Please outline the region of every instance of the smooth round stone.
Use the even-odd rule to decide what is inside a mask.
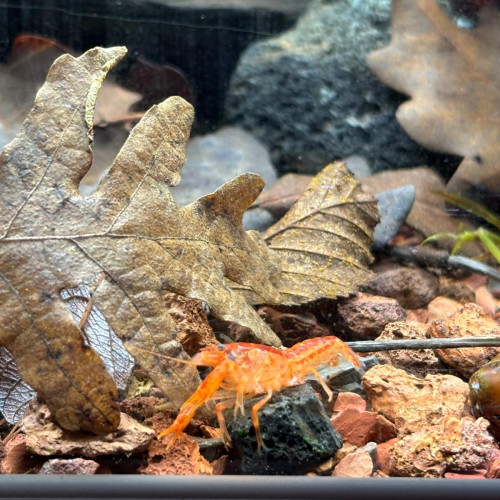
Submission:
[[[373,248],[384,248],[388,243],[398,232],[401,226],[405,221],[415,201],[416,189],[411,183],[400,187],[384,191],[374,195],[378,201],[378,206],[380,218],[379,224],[375,227]]]
[[[268,186],[276,181],[276,173],[270,161],[266,149],[250,134],[236,127],[224,127],[215,133],[196,137],[190,140],[186,147],[186,162],[181,172],[182,180],[179,185],[171,188],[175,201],[183,205],[187,204],[198,198],[214,191],[227,181],[243,173],[250,172],[259,174],[264,180]]]

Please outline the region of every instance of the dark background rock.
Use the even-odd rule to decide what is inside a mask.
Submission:
[[[227,123],[239,125],[247,129],[268,146],[273,162],[280,172],[315,173],[333,160],[356,154],[367,158],[374,171],[423,164],[430,165],[450,161],[452,171],[458,163],[457,158],[429,153],[412,141],[395,120],[395,110],[406,97],[396,93],[377,80],[364,63],[367,53],[388,43],[390,39],[390,0],[368,0],[363,2],[315,0],[294,28],[278,37],[253,44],[242,56],[232,80],[225,107]]]
[[[175,66],[184,72],[193,87],[196,97],[197,128],[205,131],[216,125],[222,115],[222,104],[230,77],[241,53],[251,42],[269,37],[290,27],[309,0],[271,1],[267,7],[262,0],[223,0],[204,2],[189,0],[19,0],[0,4],[0,61],[6,63],[14,37],[21,33],[37,34],[52,38],[76,51],[83,51],[95,46],[127,45],[130,54],[119,66],[117,70],[126,84],[130,68],[138,57],[160,65],[166,64]]]
[[[397,300],[401,307],[408,309],[416,309],[424,307],[436,297],[439,289],[439,279],[433,274],[422,268],[413,268],[396,265],[388,265],[386,269],[381,264],[374,279],[361,287],[363,291],[374,295],[378,295],[392,298]]]
[[[263,397],[259,396],[250,400],[245,403],[245,415],[238,415],[236,419],[227,424],[232,443],[233,465],[241,474],[292,474],[305,473],[334,455],[342,445],[342,439],[332,426],[323,406],[309,385],[303,385],[289,388],[276,393],[273,397],[258,413],[262,438],[266,448],[259,454],[251,417],[251,407]]]
[[[402,321],[406,319],[406,312],[396,300],[392,298],[361,293],[356,294],[339,302],[338,311],[339,320],[336,328],[351,339],[362,340],[373,340],[381,334],[387,324],[396,321]]]

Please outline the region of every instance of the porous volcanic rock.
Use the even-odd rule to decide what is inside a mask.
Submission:
[[[413,374],[424,377],[430,371],[436,370],[440,366],[440,362],[433,349],[405,349],[401,350],[382,351],[374,354],[381,364],[389,364],[404,369]],[[376,339],[377,341],[394,340],[425,339],[426,335],[427,326],[423,323],[404,321],[399,321],[388,324],[380,336]]]
[[[339,322],[339,327],[348,333],[350,337],[363,340],[375,339],[383,330],[385,326],[389,323],[397,321],[403,321],[406,317],[406,312],[398,303],[395,299],[362,293],[357,293],[356,295],[347,299],[340,304],[338,308]]]
[[[316,173],[334,158],[342,158],[354,154],[364,156],[376,171],[399,165],[431,164],[437,156],[426,152],[405,134],[395,119],[395,111],[400,102],[395,93],[379,82],[366,66],[365,60],[367,53],[389,42],[390,4],[389,0],[366,0],[362,2],[346,0],[329,1],[315,0],[293,28],[280,36],[256,43],[247,49],[241,58],[233,75],[225,104],[226,121],[249,130],[269,148],[273,162],[280,172]]]
[[[436,297],[439,289],[439,280],[436,276],[422,268],[410,268],[402,266],[394,265],[386,269],[377,272],[375,278],[361,288],[366,292],[396,299],[401,306],[408,309],[417,309],[426,306],[430,301]]]
[[[487,430],[489,423],[484,419],[480,418],[476,420],[469,417],[460,419],[455,417],[447,416],[430,427],[424,428],[412,434],[401,439],[393,445],[391,452],[390,467],[391,475],[410,477],[441,477],[446,471],[469,472],[484,468],[493,462],[499,453],[494,437]]]
[[[433,338],[455,338],[473,336],[500,336],[500,327],[496,321],[485,314],[481,307],[473,303],[469,303],[459,308],[453,315],[448,318],[435,320],[429,326],[427,332],[427,336]],[[477,347],[475,348],[436,349],[437,354],[443,362],[452,367],[461,374],[468,378],[478,369],[484,364],[500,353],[500,347]]]
[[[468,384],[457,377],[451,375],[429,374],[423,379],[407,373],[403,370],[389,365],[377,365],[366,372],[362,379],[364,389],[371,405],[372,411],[377,411],[393,422],[397,426],[399,436],[412,433],[437,423],[447,416],[452,416],[458,418],[468,414],[468,405],[469,391]]]
[[[234,420],[229,421],[232,410],[225,413],[232,444],[231,454],[239,473],[245,474],[291,474],[308,472],[334,455],[342,446],[342,438],[332,426],[323,406],[310,386],[306,384],[279,391],[258,413],[259,422],[265,449],[258,450],[251,414],[251,407],[262,399],[262,395],[245,402],[245,415],[239,414]]]
[[[167,446],[169,437],[151,442],[148,450],[147,465],[139,469],[142,474],[157,475],[211,475],[213,472],[213,468],[205,458],[201,455],[199,447],[197,443],[185,435],[179,438],[171,449],[167,450]]]

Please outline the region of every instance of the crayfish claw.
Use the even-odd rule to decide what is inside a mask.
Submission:
[[[175,444],[180,437],[181,437],[182,433],[179,433],[175,432],[171,434],[170,438],[166,446],[166,451],[169,451]],[[164,431],[163,434],[162,432],[158,437],[159,439],[167,435]]]

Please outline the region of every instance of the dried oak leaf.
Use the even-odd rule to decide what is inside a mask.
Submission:
[[[84,283],[71,290],[62,290],[60,294],[72,314],[74,321],[80,325],[85,341],[99,356],[115,383],[118,389],[125,390],[135,362],[107,322],[100,311],[92,304],[91,293],[91,287]],[[36,393],[21,377],[14,359],[7,349],[0,347],[0,411],[9,424],[15,424],[24,416],[29,406],[30,401],[36,397]]]
[[[299,304],[325,297],[345,296],[355,291],[357,286],[368,281],[372,275],[367,266],[374,260],[369,249],[372,242],[373,230],[378,220],[377,202],[372,196],[364,193],[359,184],[343,162],[336,162],[329,165],[313,178],[307,189],[297,202],[283,218],[267,230],[263,236],[271,249],[280,258],[282,270],[278,287],[281,293],[281,304]]]
[[[57,57],[69,52],[66,47],[50,39],[37,35],[26,34],[16,36],[12,44],[8,65],[0,66],[0,143],[2,147],[15,136],[31,108],[37,91],[44,83],[48,70]],[[130,112],[131,107],[141,99],[140,94],[123,88],[111,81],[104,81],[99,93],[100,98],[96,104],[94,119],[95,124],[103,125],[115,122],[124,122],[129,117],[135,119],[137,113]],[[123,142],[125,137],[119,135]],[[116,154],[115,150],[111,161]]]
[[[37,391],[63,429],[108,432],[118,427],[119,417],[115,385],[95,352],[84,344],[81,332],[60,296],[61,290],[92,283],[104,272],[105,278],[93,290],[93,302],[130,352],[177,408],[200,381],[193,366],[177,364],[133,347],[176,356],[184,353],[175,338],[175,325],[165,308],[163,294],[165,290],[205,301],[215,315],[251,328],[263,342],[278,345],[279,340],[241,296],[230,288],[231,283],[249,287],[263,301],[275,302],[280,296],[270,280],[277,269],[264,243],[253,233],[245,233],[241,227],[242,214],[263,188],[263,181],[254,174],[241,175],[214,192],[183,208],[174,203],[167,186],[178,183],[193,116],[193,107],[180,98],[171,98],[150,109],[131,133],[95,194],[85,197],[79,195],[78,184],[92,163],[92,123],[96,94],[108,70],[125,55],[125,47],[95,48],[76,58],[66,54],[55,61],[18,136],[0,154],[0,323],[0,345],[10,351],[24,380]]]
[[[369,54],[367,61],[369,67],[383,82],[401,92],[411,96],[410,100],[402,104],[396,112],[397,119],[411,137],[429,149],[464,156],[463,160],[450,182],[449,187],[456,190],[471,186],[484,186],[494,192],[498,191],[500,156],[500,129],[497,110],[500,106],[500,67],[498,63],[498,54],[500,50],[500,12],[491,6],[480,11],[477,27],[469,30],[459,28],[438,6],[434,0],[393,0],[392,40],[388,46]]]

